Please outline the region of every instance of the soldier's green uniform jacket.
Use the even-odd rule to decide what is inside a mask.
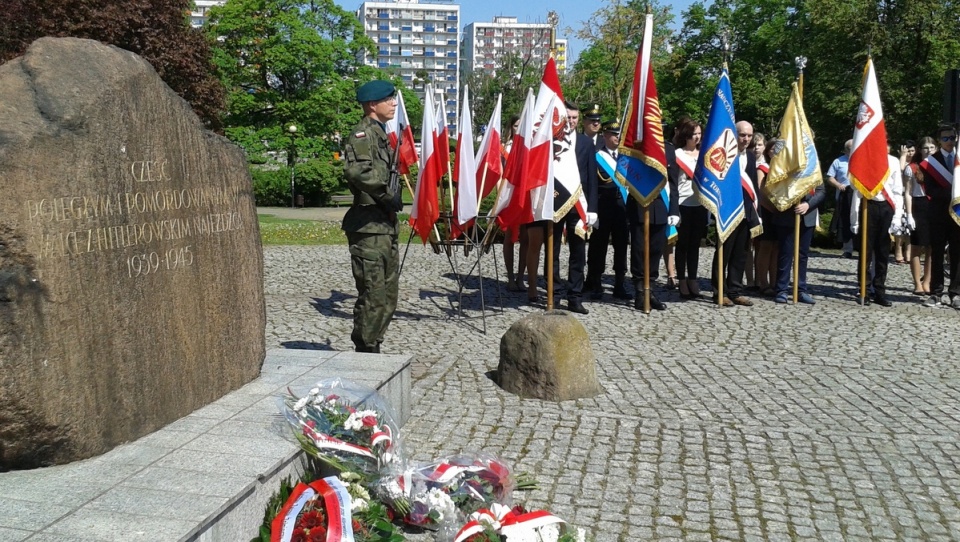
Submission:
[[[349,136],[345,146],[345,176],[350,190],[354,197],[354,202],[343,218],[342,229],[346,232],[399,235],[399,228],[396,213],[392,212],[392,201],[395,195],[389,192],[388,187],[390,162],[393,154],[383,125],[369,117],[364,117]]]

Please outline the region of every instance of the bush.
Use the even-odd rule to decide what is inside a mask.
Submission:
[[[265,169],[251,164],[250,169],[253,180],[253,189],[256,206],[288,206],[290,202],[290,173],[289,168]]]

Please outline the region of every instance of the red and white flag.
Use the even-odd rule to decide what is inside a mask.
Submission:
[[[552,95],[544,112],[544,116],[536,130],[528,150],[528,154],[522,166],[521,175],[521,192],[529,194],[529,206],[530,214],[524,223],[543,220],[554,220],[554,160],[553,143],[555,127],[551,119],[555,115],[559,115],[566,110],[562,103],[562,96]]]
[[[472,117],[469,98],[469,87],[465,85],[463,96],[453,175],[453,180],[457,183],[454,215],[456,219],[451,233],[454,238],[458,237],[461,230],[465,228],[478,214],[478,194],[476,182],[476,158],[473,145],[473,138]]]
[[[398,141],[400,141],[400,134],[402,131],[402,145],[397,156],[399,172],[404,175],[409,174],[409,166],[415,164],[419,159],[416,152],[413,135],[405,107],[402,94],[398,89],[397,94],[398,104],[396,114],[393,119],[389,120],[386,124],[386,132],[392,149],[396,149]]]
[[[886,133],[879,92],[872,59],[868,57],[864,73],[863,92],[857,115],[851,155],[849,160],[848,173],[851,182],[866,199],[872,199],[883,187],[890,174]]]
[[[501,136],[500,132],[501,120],[502,95],[498,95],[498,101],[487,125],[477,153],[477,170],[476,175],[479,198],[480,201],[487,196],[498,183],[503,174],[503,165],[501,156]]]
[[[528,93],[519,120],[519,129],[513,136],[512,144],[503,173],[503,181],[500,186],[496,203],[490,215],[497,217],[497,221],[501,229],[505,230],[516,227],[524,223],[523,218],[529,214],[529,200],[521,191],[522,169],[528,150],[533,138],[534,130],[533,110],[535,105],[532,89],[528,89]]]
[[[445,108],[445,96],[441,95],[440,99],[436,105],[436,113],[435,120],[437,125],[438,143],[437,151],[438,151],[443,168],[443,173],[449,173],[449,148],[449,132],[447,118],[447,114]]]
[[[439,217],[438,185],[445,171],[438,150],[439,139],[438,126],[435,117],[435,111],[432,88],[428,86],[424,99],[423,119],[421,133],[421,152],[417,184],[415,189],[413,206],[410,217],[410,224],[425,244],[428,240],[431,230]]]

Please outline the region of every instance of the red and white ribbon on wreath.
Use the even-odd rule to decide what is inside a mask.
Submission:
[[[271,524],[271,542],[289,542],[296,527],[297,519],[304,507],[319,494],[324,503],[325,512],[328,522],[326,529],[326,542],[355,542],[352,529],[351,500],[347,489],[337,477],[333,476],[312,482],[308,485],[299,482]]]
[[[311,439],[317,448],[322,449],[330,449],[348,452],[364,456],[372,459],[376,458],[369,448],[355,445],[316,431],[312,428],[302,423],[304,434]]]
[[[544,526],[559,523],[565,523],[565,521],[553,515],[546,511],[541,510],[521,514],[509,515],[502,521],[502,526],[499,533],[508,537],[522,534],[525,531],[537,529]]]
[[[518,536],[526,532],[532,531],[548,525],[566,522],[544,510],[521,513],[517,513],[505,506],[495,503],[491,506],[492,510],[482,509],[470,515],[471,520],[457,533],[454,542],[465,542],[469,537],[483,532],[485,525],[490,525],[497,533],[507,537]]]
[[[392,444],[392,435],[390,427],[385,425],[380,428],[374,427],[374,431],[372,435],[372,440],[371,445],[374,447],[381,443],[385,443],[385,448],[389,450]]]

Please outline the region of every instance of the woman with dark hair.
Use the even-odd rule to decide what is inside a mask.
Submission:
[[[693,181],[695,168],[699,155],[699,146],[703,130],[698,122],[689,118],[683,118],[677,126],[673,140],[676,150],[677,165],[679,170],[677,187],[678,191],[680,221],[677,227],[677,240],[675,250],[675,257],[678,285],[682,299],[692,299],[700,296],[700,289],[697,277],[700,253],[701,239],[706,235],[708,211],[699,201],[696,185]]]
[[[766,140],[762,134],[756,133],[751,146],[756,154],[758,175],[760,214],[762,222],[764,226],[762,234],[754,240],[755,256],[755,273],[756,285],[762,295],[766,297],[774,297],[776,293],[774,288],[777,278],[777,267],[778,249],[776,228],[772,225],[772,216],[775,208],[762,189],[769,171],[769,162],[776,139]]]
[[[932,137],[924,137],[903,172],[905,183],[905,215],[908,222],[913,221],[910,237],[910,263],[915,295],[929,295],[931,286],[930,260],[931,252],[931,228],[929,216],[929,204],[924,185],[924,175],[919,165],[923,160],[937,151],[937,145]],[[921,267],[921,257],[923,261]]]
[[[910,237],[908,225],[895,224],[897,233],[893,234],[893,246],[895,257],[895,263],[902,264],[910,261]],[[904,190],[905,200],[912,199],[909,193],[906,189],[907,181],[906,176],[906,171],[916,155],[916,146],[914,140],[907,140],[900,148],[900,169],[904,176]],[[906,221],[906,214],[904,218]]]

